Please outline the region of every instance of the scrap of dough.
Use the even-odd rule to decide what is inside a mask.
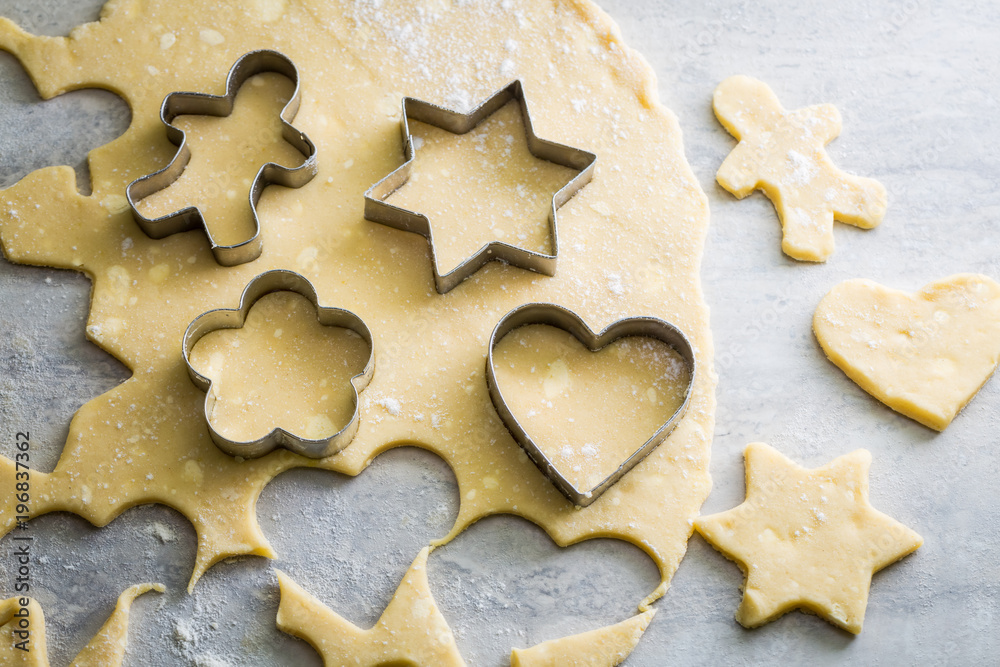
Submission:
[[[990,377],[1000,361],[1000,284],[983,275],[958,274],[929,284],[913,294],[887,288],[869,280],[855,279],[838,284],[820,302],[813,317],[813,330],[827,357],[867,392],[893,409],[938,432],[947,427]]]
[[[708,221],[707,200],[683,155],[682,135],[675,116],[658,104],[654,73],[622,40],[614,23],[588,0],[506,0],[500,3],[358,3],[351,0],[300,0],[279,6],[262,21],[254,3],[236,3],[221,13],[212,0],[149,0],[106,4],[101,22],[79,27],[70,39],[30,35],[0,18],[0,46],[18,57],[44,97],[94,85],[120,92],[134,114],[127,133],[88,155],[94,195],[80,196],[67,166],[36,171],[2,193],[0,236],[8,260],[84,271],[94,281],[87,336],[132,369],[132,378],[84,405],[73,418],[59,461],[52,473],[32,472],[32,515],[68,510],[101,527],[136,504],[164,503],[188,517],[198,534],[191,588],[211,565],[233,555],[274,555],[255,517],[255,502],[266,483],[288,468],[309,466],[355,475],[390,447],[415,444],[441,456],[454,470],[462,503],[447,542],[483,516],[511,512],[539,524],[560,546],[599,536],[623,539],[641,547],[657,564],[662,581],[646,602],[663,594],[685,551],[693,520],[711,487],[708,468],[715,409],[712,339],[699,274]],[[647,315],[673,322],[687,334],[699,359],[689,410],[669,438],[594,504],[578,512],[522,453],[492,409],[485,380],[485,353],[491,330],[505,313],[527,302],[553,302],[574,310],[595,330],[625,316]],[[594,179],[558,211],[563,246],[557,276],[549,277],[492,263],[444,297],[435,291],[425,238],[364,220],[364,191],[401,164],[400,101],[403,94],[456,109],[484,99],[516,76],[524,82],[535,131],[546,139],[592,151],[600,156]],[[315,286],[321,303],[348,309],[370,324],[378,366],[361,407],[359,432],[349,447],[335,457],[315,462],[282,450],[242,463],[216,449],[203,416],[204,395],[188,378],[179,347],[186,325],[211,308],[234,308],[245,285],[258,273],[280,268],[301,272]],[[153,241],[140,232],[123,200],[126,184],[166,163],[177,149],[165,137],[158,110],[165,95],[182,89],[220,94],[228,71],[240,55],[257,48],[277,48],[297,65],[304,90],[295,123],[318,147],[319,174],[302,189],[267,187],[258,205],[265,253],[251,264],[220,268],[197,231]],[[15,526],[13,495],[0,495],[0,532]],[[208,150],[238,150],[215,133],[197,141]],[[14,463],[1,458],[0,488],[13,489]],[[160,48],[166,34],[176,36],[170,48]],[[637,168],[657,178],[636,178]]]
[[[622,663],[635,647],[655,614],[655,610],[651,609],[614,625],[554,640],[550,640],[526,649],[514,649],[511,654],[511,667],[614,667]]]
[[[69,667],[121,667],[126,647],[130,609],[132,602],[139,596],[152,590],[162,593],[166,589],[160,583],[145,583],[132,586],[121,593],[112,614],[89,643],[85,646],[71,663]],[[19,598],[14,597],[0,602],[0,665],[27,667],[49,667],[44,616],[41,606],[30,597],[26,606],[30,620],[30,651],[24,651],[14,647],[15,640],[13,634],[17,620],[15,616],[21,608]]]
[[[124,591],[119,597],[114,610],[111,615],[91,641],[85,646],[72,662],[70,667],[118,667],[123,663],[127,642],[127,635],[131,606],[136,598],[150,591],[164,593],[165,587],[158,583],[145,583],[132,586]]]
[[[866,609],[872,574],[919,548],[923,539],[909,528],[873,508],[869,503],[868,478],[871,455],[867,450],[859,449],[816,469],[804,469],[765,443],[751,443],[745,448],[746,498],[741,505],[725,512],[698,518],[693,526],[711,545],[740,566],[746,576],[743,598],[735,617],[744,627],[753,628],[773,620],[797,607],[809,611],[852,633],[860,633]]]
[[[723,162],[717,174],[719,184],[740,199],[758,188],[773,202],[783,227],[782,250],[797,260],[824,262],[834,251],[833,219],[866,229],[873,228],[881,222],[887,207],[886,189],[876,180],[851,175],[836,168],[823,147],[841,132],[841,118],[838,110],[828,103],[791,111],[784,109],[773,92],[765,83],[747,76],[732,76],[715,88],[713,108],[719,121],[739,142]]]
[[[27,598],[28,604],[22,608],[27,611],[29,625],[27,629],[17,627],[20,619],[14,616],[22,609],[20,602],[21,598],[15,597],[0,601],[0,665],[15,667],[49,667],[44,617],[41,607],[34,598]],[[30,650],[26,651],[14,647],[19,642],[24,641],[24,636],[14,636],[15,631],[30,631]]]
[[[404,576],[392,599],[375,625],[370,630],[363,630],[337,614],[307,592],[286,575],[279,571],[280,601],[276,626],[282,631],[303,639],[319,652],[326,666],[351,664],[369,666],[402,664],[464,667],[465,663],[460,654],[450,627],[438,608],[429,587],[426,568],[429,548],[425,547],[420,552]]]

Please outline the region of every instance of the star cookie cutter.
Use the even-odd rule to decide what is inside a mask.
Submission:
[[[538,138],[533,131],[522,82],[515,80],[468,113],[462,113],[410,97],[403,97],[401,126],[404,145],[404,164],[371,187],[365,194],[364,218],[401,230],[420,234],[428,240],[436,289],[441,294],[446,293],[468,278],[490,261],[495,260],[550,276],[555,274],[558,251],[557,210],[592,179],[597,157],[594,153]],[[520,108],[529,150],[534,157],[576,170],[578,174],[553,195],[548,219],[552,246],[552,255],[529,250],[498,241],[489,242],[451,271],[442,275],[438,269],[430,221],[425,215],[388,204],[385,200],[409,180],[415,156],[415,150],[409,128],[410,118],[459,135],[468,133],[510,101],[517,101]]]
[[[576,313],[557,305],[548,303],[529,303],[513,310],[503,317],[494,329],[490,337],[486,367],[487,384],[491,401],[509,432],[536,465],[571,502],[582,507],[590,505],[666,439],[686,412],[690,400],[697,368],[694,351],[688,338],[674,324],[652,317],[634,317],[617,320],[595,334]],[[689,380],[682,403],[649,439],[623,461],[616,471],[590,489],[579,489],[560,473],[552,461],[533,440],[509,408],[496,380],[493,355],[495,347],[502,338],[520,327],[537,324],[549,325],[570,333],[592,352],[597,352],[618,339],[635,336],[650,337],[666,343],[684,359],[689,372]]]
[[[214,257],[221,266],[233,266],[255,260],[263,250],[257,207],[262,192],[267,185],[275,184],[297,189],[309,182],[317,173],[316,148],[309,138],[291,125],[301,103],[299,74],[293,62],[283,54],[270,50],[255,50],[242,55],[231,68],[227,77],[225,96],[193,92],[175,92],[166,96],[161,106],[160,117],[166,128],[167,138],[179,148],[170,163],[162,169],[131,182],[126,189],[126,196],[135,221],[147,236],[154,239],[161,239],[174,234],[199,229],[207,235]],[[172,124],[177,116],[189,114],[222,117],[231,115],[238,91],[250,77],[265,72],[274,72],[282,75],[295,83],[295,91],[280,113],[283,138],[306,158],[300,167],[287,168],[270,161],[260,168],[250,188],[249,199],[254,228],[252,238],[233,245],[221,245],[216,242],[199,207],[189,206],[158,218],[148,218],[139,211],[137,204],[147,197],[168,187],[181,176],[190,160],[191,152],[186,140],[185,132]]]
[[[368,385],[373,375],[375,366],[373,338],[369,329],[360,317],[344,309],[320,306],[314,286],[303,275],[287,270],[273,270],[256,276],[244,289],[238,309],[216,309],[203,314],[194,320],[185,331],[182,346],[184,360],[192,382],[206,393],[205,416],[213,441],[220,449],[228,454],[245,458],[260,458],[280,446],[309,458],[324,458],[335,454],[348,446],[355,436],[359,426],[359,395]],[[371,352],[363,372],[352,377],[350,381],[353,388],[353,413],[348,423],[341,430],[329,437],[321,439],[302,438],[279,427],[275,428],[262,438],[251,441],[232,440],[219,433],[212,425],[211,418],[216,398],[212,389],[212,380],[199,373],[191,364],[190,353],[201,338],[214,330],[242,328],[252,306],[264,295],[281,291],[295,292],[307,298],[315,307],[319,324],[346,328],[358,334],[369,346]]]

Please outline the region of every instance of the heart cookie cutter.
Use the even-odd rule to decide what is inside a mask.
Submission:
[[[578,315],[563,307],[548,303],[529,303],[513,310],[503,317],[494,329],[490,337],[486,367],[487,384],[492,403],[511,435],[537,466],[570,501],[581,507],[587,507],[665,440],[686,412],[689,403],[697,368],[694,352],[689,340],[677,327],[666,321],[650,317],[634,317],[617,320],[595,334]],[[533,440],[509,408],[496,380],[493,355],[496,345],[508,334],[521,327],[536,324],[548,325],[570,333],[593,353],[620,339],[635,336],[654,338],[667,344],[683,358],[689,371],[689,380],[682,403],[662,425],[610,475],[591,489],[579,489],[560,473],[552,461]]]
[[[275,184],[297,189],[309,182],[317,173],[316,148],[309,138],[291,125],[300,105],[300,82],[297,69],[292,61],[282,54],[271,50],[256,50],[245,54],[236,61],[227,76],[226,93],[222,96],[193,92],[175,92],[166,96],[161,106],[160,117],[166,128],[166,136],[178,149],[173,159],[162,169],[131,182],[126,189],[126,196],[135,221],[147,236],[154,239],[161,239],[171,235],[201,228],[208,238],[214,257],[220,265],[231,266],[254,261],[263,250],[257,207],[262,192],[267,185]],[[224,117],[232,113],[237,92],[250,77],[265,72],[279,73],[295,84],[294,93],[280,113],[283,138],[306,158],[300,167],[290,168],[270,162],[260,168],[250,188],[249,199],[254,228],[252,238],[233,245],[221,245],[216,242],[199,208],[190,206],[158,218],[148,218],[139,211],[138,202],[168,187],[182,175],[192,156],[184,131],[172,124],[176,117],[187,114]]]
[[[490,261],[495,260],[550,276],[555,274],[558,251],[557,209],[561,207],[592,179],[597,158],[593,153],[539,138],[533,131],[522,82],[515,79],[468,113],[462,113],[410,97],[403,97],[401,126],[404,145],[404,164],[371,187],[365,194],[364,216],[368,220],[402,230],[420,234],[428,240],[436,289],[441,294],[446,293],[468,278]],[[498,241],[488,243],[450,272],[443,274],[439,273],[430,221],[425,215],[389,204],[385,200],[409,180],[415,159],[415,147],[409,128],[409,118],[459,135],[468,133],[510,101],[517,101],[521,112],[529,151],[534,157],[576,170],[578,174],[553,195],[548,218],[552,249],[552,254],[533,251]]]
[[[320,306],[314,286],[300,274],[285,270],[273,270],[256,276],[243,290],[238,309],[218,309],[202,314],[190,324],[184,334],[182,346],[183,358],[192,382],[206,393],[205,416],[213,441],[223,451],[231,455],[246,458],[254,458],[266,455],[276,448],[281,447],[310,458],[323,458],[335,454],[348,446],[355,436],[359,426],[359,393],[365,389],[373,376],[375,365],[373,338],[369,329],[360,317],[344,309]],[[347,328],[357,334],[368,344],[371,351],[365,369],[350,380],[353,390],[353,412],[350,420],[341,430],[329,437],[321,439],[302,438],[279,427],[273,429],[266,435],[254,441],[239,441],[230,439],[221,434],[212,426],[211,417],[216,399],[212,387],[212,380],[199,373],[191,364],[190,353],[199,340],[213,330],[242,328],[251,308],[260,298],[268,294],[282,291],[295,292],[307,298],[315,307],[318,321],[323,325]]]

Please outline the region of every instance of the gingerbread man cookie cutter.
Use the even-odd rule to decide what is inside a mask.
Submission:
[[[308,279],[297,273],[286,270],[273,270],[257,276],[248,284],[241,295],[239,307],[235,309],[216,309],[203,314],[194,320],[185,331],[182,344],[183,358],[192,382],[206,393],[204,413],[213,441],[223,451],[231,455],[246,458],[262,457],[280,446],[309,458],[324,458],[337,453],[349,445],[359,429],[359,395],[371,381],[376,366],[372,333],[362,319],[350,311],[338,308],[321,306],[315,289]],[[369,345],[370,353],[364,369],[349,380],[353,390],[353,411],[350,420],[340,431],[326,438],[316,439],[303,438],[278,427],[259,439],[251,441],[241,441],[228,438],[215,429],[211,419],[216,399],[212,387],[213,381],[192,367],[190,353],[201,338],[216,330],[241,328],[245,323],[248,312],[260,298],[268,294],[282,291],[295,292],[307,298],[315,307],[319,323],[325,326],[343,327],[359,335]]]
[[[498,261],[550,276],[555,274],[558,251],[557,209],[561,207],[592,179],[597,158],[593,153],[539,138],[533,130],[522,82],[516,79],[468,113],[462,113],[410,97],[403,97],[401,126],[405,160],[403,165],[369,188],[365,195],[364,218],[398,229],[419,234],[428,239],[436,290],[443,295],[468,278],[490,261]],[[534,157],[576,170],[578,174],[552,196],[548,219],[552,248],[552,254],[525,249],[500,241],[491,241],[448,273],[440,274],[435,253],[433,235],[428,217],[420,213],[391,205],[384,200],[408,182],[415,162],[415,148],[409,125],[410,118],[456,134],[466,134],[510,101],[518,102],[523,121],[529,151]]]
[[[596,333],[575,313],[563,307],[548,303],[529,303],[513,310],[503,317],[493,330],[489,342],[486,366],[486,376],[490,398],[498,414],[511,435],[536,465],[571,502],[582,507],[590,505],[668,437],[687,410],[693,389],[697,368],[693,347],[683,332],[671,323],[652,317],[634,317],[617,320]],[[567,479],[527,432],[511,410],[497,382],[494,363],[494,350],[499,341],[518,328],[538,324],[548,325],[570,333],[592,352],[597,352],[618,339],[635,336],[654,338],[667,344],[683,358],[689,372],[689,379],[681,405],[674,412],[645,442],[625,459],[614,472],[590,489],[580,489]]]
[[[171,235],[197,229],[203,230],[207,236],[216,261],[222,266],[231,266],[254,261],[263,250],[257,206],[265,186],[273,184],[299,189],[317,174],[316,148],[309,138],[291,125],[301,103],[299,73],[293,62],[281,53],[270,50],[256,50],[241,56],[231,68],[227,77],[225,94],[220,96],[195,92],[175,92],[166,96],[161,106],[160,117],[166,128],[166,136],[178,149],[172,160],[162,169],[131,182],[126,189],[126,196],[136,223],[150,238],[161,239]],[[167,188],[183,174],[192,155],[184,131],[172,124],[176,117],[188,114],[223,117],[232,114],[237,92],[251,76],[266,72],[277,73],[291,80],[296,87],[293,94],[280,113],[283,138],[306,158],[300,166],[292,168],[269,162],[261,167],[251,185],[249,199],[254,231],[252,237],[237,244],[223,245],[216,242],[199,208],[190,206],[157,218],[148,218],[139,211],[138,202],[155,193]]]

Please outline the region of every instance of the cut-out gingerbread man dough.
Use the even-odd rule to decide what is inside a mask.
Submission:
[[[747,628],[760,626],[796,608],[807,610],[856,635],[862,628],[872,574],[919,548],[923,539],[909,528],[873,508],[868,501],[868,477],[871,455],[867,450],[857,450],[816,469],[805,469],[764,443],[750,443],[745,450],[746,480],[746,501],[732,510],[696,519],[694,527],[711,545],[740,566],[746,576],[743,598],[735,618]]]
[[[837,285],[820,301],[813,318],[813,331],[828,358],[866,391],[893,409],[932,429],[944,430],[992,375],[1000,360],[1000,284],[983,275],[959,274],[929,284],[913,294],[887,288],[868,280],[850,280]]]
[[[460,654],[450,627],[438,608],[429,587],[427,572],[428,548],[423,548],[408,570],[389,604],[373,628],[365,631],[344,619],[308,593],[283,573],[279,572],[280,600],[276,626],[282,631],[305,640],[319,652],[326,665],[356,665],[367,667],[393,664],[464,667],[465,663]]]
[[[614,625],[558,639],[547,641],[526,649],[514,649],[511,654],[511,667],[614,667],[624,662],[638,643],[656,612],[652,609]]]
[[[823,147],[841,133],[841,118],[837,109],[828,103],[791,111],[785,110],[771,89],[761,81],[745,76],[733,76],[722,82],[713,93],[713,108],[719,121],[739,142],[724,161],[717,174],[719,184],[740,199],[759,188],[773,202],[783,228],[782,250],[789,256],[799,260],[821,262],[826,260],[834,250],[833,219],[866,229],[877,227],[885,214],[887,203],[886,189],[876,180],[851,175],[836,168]]]
[[[44,614],[38,602],[31,598],[26,598],[29,603],[22,608],[21,603],[22,598],[11,598],[0,602],[0,664],[23,667],[49,667]],[[120,667],[124,659],[131,605],[137,597],[153,590],[161,593],[165,590],[162,584],[137,584],[122,592],[111,615],[90,642],[85,646],[71,663],[69,667]],[[20,628],[22,609],[26,610],[30,625],[30,641],[19,648],[17,644],[24,641],[23,636],[14,635]]]

